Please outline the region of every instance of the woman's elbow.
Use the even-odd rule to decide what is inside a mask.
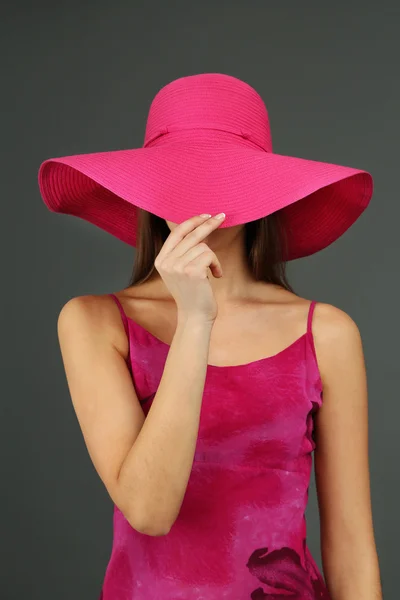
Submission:
[[[169,533],[172,525],[160,517],[156,517],[148,513],[141,513],[138,511],[132,511],[125,515],[126,518],[133,529],[142,534],[152,536],[164,536]]]

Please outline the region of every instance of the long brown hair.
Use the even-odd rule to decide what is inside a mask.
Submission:
[[[268,216],[245,224],[245,242],[249,268],[255,279],[278,285],[289,291],[294,292],[287,280],[286,271],[286,262],[281,258],[286,255],[287,242],[280,211],[277,211]],[[165,220],[152,213],[138,208],[138,237],[132,275],[129,284],[130,286],[141,283],[149,279],[155,271],[154,262],[170,232],[169,228]]]

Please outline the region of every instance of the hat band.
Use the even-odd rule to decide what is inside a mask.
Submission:
[[[148,147],[157,139],[171,132],[194,130],[200,129],[201,130],[211,130],[220,131],[238,136],[244,139],[252,144],[259,149],[265,152],[270,152],[267,148],[254,141],[252,134],[248,132],[241,129],[239,131],[232,129],[224,127],[225,128],[214,126],[206,126],[203,124],[198,125],[191,125],[186,127],[178,126],[180,127],[169,126],[165,126],[159,129],[156,133],[146,140],[143,146],[144,148]]]

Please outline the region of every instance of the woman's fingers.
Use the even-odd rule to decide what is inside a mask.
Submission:
[[[186,264],[186,271],[191,270],[194,272],[203,272],[205,267],[209,267],[214,277],[218,277],[222,276],[222,268],[220,262],[217,257],[216,254],[207,247],[207,248],[191,261]]]
[[[179,257],[192,247],[199,243],[223,222],[223,219],[218,219],[214,217],[204,219],[202,216],[195,216],[177,225],[167,238],[159,255],[159,259],[162,260],[168,255],[173,253],[175,257]]]
[[[192,217],[189,219],[184,221],[176,226],[173,231],[171,231],[164,243],[162,248],[158,256],[162,259],[165,256],[191,231],[197,227],[207,219],[210,217],[203,217],[198,215]]]
[[[213,275],[217,277],[222,275],[222,267],[216,255],[204,242],[200,242],[195,247],[191,248],[183,255],[175,260],[176,268],[181,270],[188,269],[193,271],[196,268],[203,269],[203,266],[209,266],[212,271]]]
[[[208,219],[203,223],[199,225],[194,229],[187,234],[176,246],[171,252],[174,257],[178,257],[186,253],[190,249],[202,241],[211,234],[211,232],[219,227],[223,221],[223,219],[219,219],[215,216]]]

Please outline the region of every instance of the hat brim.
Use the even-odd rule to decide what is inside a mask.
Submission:
[[[203,211],[212,214],[223,211],[226,215],[222,228],[253,221],[281,209],[288,238],[288,254],[284,259],[291,260],[310,255],[328,246],[341,236],[358,218],[368,205],[373,193],[373,180],[368,172],[350,167],[262,151],[250,144],[211,144],[206,148],[204,144],[191,143],[184,144],[167,143],[151,147],[76,155],[49,159],[43,162],[39,170],[39,186],[43,200],[51,211],[74,215],[94,224],[130,245],[136,246],[137,226],[137,206],[177,224]]]

